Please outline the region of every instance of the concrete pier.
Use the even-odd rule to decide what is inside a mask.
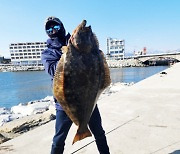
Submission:
[[[103,124],[106,134],[111,154],[180,154],[180,80],[180,63],[177,63],[170,68],[164,71],[142,81],[132,86],[124,88],[123,90],[99,100],[98,105],[102,116]],[[37,128],[0,145],[0,154],[49,154],[50,152],[51,143],[54,132],[54,121]],[[67,137],[65,149],[65,154],[75,153],[76,154],[98,154],[97,148],[93,137],[89,137],[72,145],[72,141],[76,132],[77,127],[73,125]]]

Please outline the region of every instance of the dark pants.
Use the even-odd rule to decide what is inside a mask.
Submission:
[[[53,138],[53,142],[51,152],[51,154],[63,154],[65,142],[68,132],[72,124],[72,122],[63,110],[57,110],[56,115],[56,127],[55,125],[56,130],[55,134]],[[90,119],[89,123],[89,127],[95,138],[96,144],[100,154],[109,154],[109,148],[107,144],[105,133],[102,127],[101,121],[101,117],[97,106],[96,106]]]

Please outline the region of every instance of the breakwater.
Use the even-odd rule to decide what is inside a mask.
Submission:
[[[115,68],[128,67],[142,67],[147,66],[140,61],[136,59],[130,58],[132,59],[117,60],[111,59],[107,59],[108,66],[111,68]],[[0,65],[0,72],[11,72],[26,71],[40,71],[44,70],[44,67],[42,66],[23,66],[19,65],[21,66],[15,65],[17,66],[10,64],[6,64],[8,65]]]
[[[115,68],[128,67],[142,67],[146,66],[146,65],[142,63],[142,62],[136,59],[130,58],[132,59],[117,60],[111,59],[107,59],[108,66],[111,68]]]
[[[42,66],[21,66],[7,65],[3,65],[1,66],[0,67],[0,72],[11,72],[26,71],[40,71],[44,70],[44,67]]]
[[[121,60],[110,59],[106,59],[107,63],[109,67],[110,68],[114,68],[131,67],[138,67],[153,66],[163,66],[169,64],[166,62],[167,63],[163,63],[163,61],[159,61],[163,64],[159,65],[155,65],[154,63],[154,65],[150,62],[146,63],[144,63],[137,59],[131,58],[127,59]],[[44,70],[44,67],[42,66],[18,66],[18,65],[16,66],[11,64],[7,65],[1,65],[0,63],[0,72],[9,72],[26,71],[40,71]],[[159,63],[158,61],[157,63]]]

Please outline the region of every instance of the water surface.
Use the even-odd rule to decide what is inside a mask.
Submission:
[[[20,103],[26,103],[30,101],[42,99],[49,95],[50,96],[52,96],[52,94],[50,76],[43,71],[28,71],[26,72],[0,72],[0,107],[7,107],[9,108]],[[152,75],[164,70],[164,69],[169,68],[166,66],[154,66],[150,67],[133,67],[121,68],[111,69],[110,71],[111,75],[111,79],[113,83],[120,82],[124,82],[128,83],[132,82],[136,83]]]

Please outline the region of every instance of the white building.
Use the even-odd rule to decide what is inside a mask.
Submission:
[[[123,40],[118,39],[114,39],[109,37],[108,39],[107,37],[107,52],[108,58],[122,60],[124,59],[125,51],[125,41]]]
[[[28,42],[26,43],[12,43],[9,45],[11,60],[12,64],[16,65],[31,66],[40,66],[42,65],[41,60],[41,53],[47,46],[46,42]]]

